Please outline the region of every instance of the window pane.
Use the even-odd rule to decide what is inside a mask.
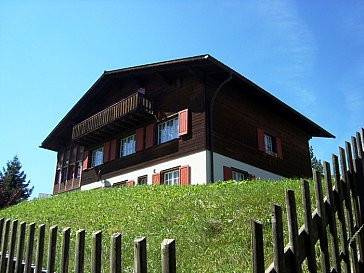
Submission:
[[[245,177],[244,173],[239,172],[235,171],[232,171],[232,179],[236,181],[240,181],[245,179]]]
[[[177,170],[169,172],[165,173],[164,174],[164,178],[163,183],[167,185],[178,185],[179,183],[179,171]]]
[[[102,164],[103,162],[103,149],[102,147],[98,149],[93,151],[92,154],[92,167],[94,167]]]
[[[268,135],[265,134],[264,137],[265,150],[268,152],[273,152],[273,146],[272,137]]]
[[[160,144],[169,141],[178,137],[178,117],[172,119],[162,123],[158,125],[158,143]]]
[[[130,136],[129,136],[121,140],[120,147],[120,157],[122,157],[135,153],[135,134]]]

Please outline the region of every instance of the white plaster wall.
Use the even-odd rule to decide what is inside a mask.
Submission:
[[[214,179],[215,181],[224,180],[223,177],[223,166],[232,167],[242,170],[242,171],[246,171],[251,174],[256,176],[256,178],[261,179],[281,179],[285,178],[281,176],[261,169],[250,165],[216,153],[214,153]]]
[[[134,180],[137,184],[138,177],[142,176],[147,175],[147,183],[152,185],[152,174],[156,173],[172,168],[179,166],[190,165],[190,180],[191,184],[206,184],[207,178],[206,176],[207,170],[206,162],[207,158],[207,151],[203,151],[190,155],[186,156],[148,167],[117,176],[107,179],[107,181],[112,185],[119,182],[127,180]],[[81,190],[86,190],[98,188],[105,186],[101,181],[81,186]]]

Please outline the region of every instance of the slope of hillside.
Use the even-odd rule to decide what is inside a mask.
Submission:
[[[140,186],[124,188],[112,188],[66,193],[47,199],[40,199],[27,202],[0,211],[0,217],[15,219],[29,223],[46,224],[48,228],[52,225],[58,225],[61,231],[64,227],[72,227],[72,240],[73,246],[76,231],[80,228],[86,229],[87,235],[86,264],[89,264],[91,237],[92,231],[103,230],[103,248],[104,270],[108,269],[109,237],[114,232],[122,233],[123,243],[122,247],[124,272],[133,272],[133,239],[140,236],[147,236],[148,262],[149,272],[160,272],[160,244],[164,238],[176,238],[177,258],[177,272],[251,272],[251,236],[250,219],[254,218],[263,222],[266,246],[265,251],[268,258],[272,256],[270,229],[271,203],[284,204],[285,188],[296,190],[296,202],[299,208],[298,215],[302,214],[301,203],[300,184],[299,180],[269,181],[254,181],[237,183],[229,182],[206,185],[182,187],[172,186]],[[265,262],[270,265],[271,258]]]

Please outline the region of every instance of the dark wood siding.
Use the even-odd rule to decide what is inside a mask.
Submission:
[[[245,93],[243,88],[238,88],[224,87],[216,98],[213,115],[213,143],[214,151],[218,153],[235,159],[268,171],[287,177],[307,177],[311,175],[310,161],[308,145],[309,136],[297,126],[278,115],[270,109],[269,105],[261,105],[257,100],[252,98]],[[260,128],[272,135],[280,139],[282,146],[282,159],[267,154],[263,151],[259,151],[257,128]]]
[[[88,169],[83,172],[81,185],[89,184],[98,180],[106,179],[121,174],[184,156],[201,151],[206,149],[205,127],[204,84],[200,81],[187,73],[180,76],[183,77],[182,84],[177,87],[170,83],[167,83],[158,77],[153,77],[146,81],[145,90],[146,95],[153,100],[155,109],[154,110],[156,118],[153,122],[155,124],[154,129],[154,146],[148,149],[145,149],[123,158],[117,158],[113,161],[107,162],[95,168]],[[161,144],[157,144],[157,136],[158,123],[168,119],[168,117],[179,114],[178,112],[188,108],[188,134],[184,135],[177,139]],[[147,128],[148,124],[136,125],[134,130],[143,126]],[[119,135],[124,134],[121,131]],[[146,131],[145,135],[148,135]]]

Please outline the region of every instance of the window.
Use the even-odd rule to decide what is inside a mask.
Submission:
[[[240,181],[248,179],[247,178],[246,173],[244,172],[242,172],[234,170],[232,172],[232,179],[236,181]]]
[[[127,182],[127,180],[123,180],[123,181],[116,182],[112,184],[112,187],[125,187]]]
[[[168,185],[179,185],[179,169],[167,172],[166,171],[163,175],[163,184]]]
[[[158,127],[158,144],[161,144],[177,138],[178,136],[178,117],[175,117],[175,118],[168,120],[165,122],[159,124]]]
[[[80,178],[82,170],[83,159],[84,147],[82,146],[78,146],[76,161],[76,171],[75,176],[76,178]]]
[[[138,178],[138,185],[147,185],[147,175],[139,177]]]
[[[280,137],[271,134],[266,132],[262,129],[261,128],[257,128],[257,130],[258,150],[267,154],[275,157],[279,159],[283,159],[282,146],[282,142]]]
[[[273,144],[274,143],[273,141],[273,137],[267,134],[264,134],[264,142],[265,152],[271,154],[276,154],[276,150]]]
[[[103,147],[99,147],[101,148],[98,148],[92,151],[91,166],[92,167],[94,167],[102,164],[103,162]]]
[[[121,139],[120,146],[120,157],[124,157],[129,155],[135,153],[135,142],[136,144],[135,138],[135,134],[130,136],[129,136],[125,138]]]

